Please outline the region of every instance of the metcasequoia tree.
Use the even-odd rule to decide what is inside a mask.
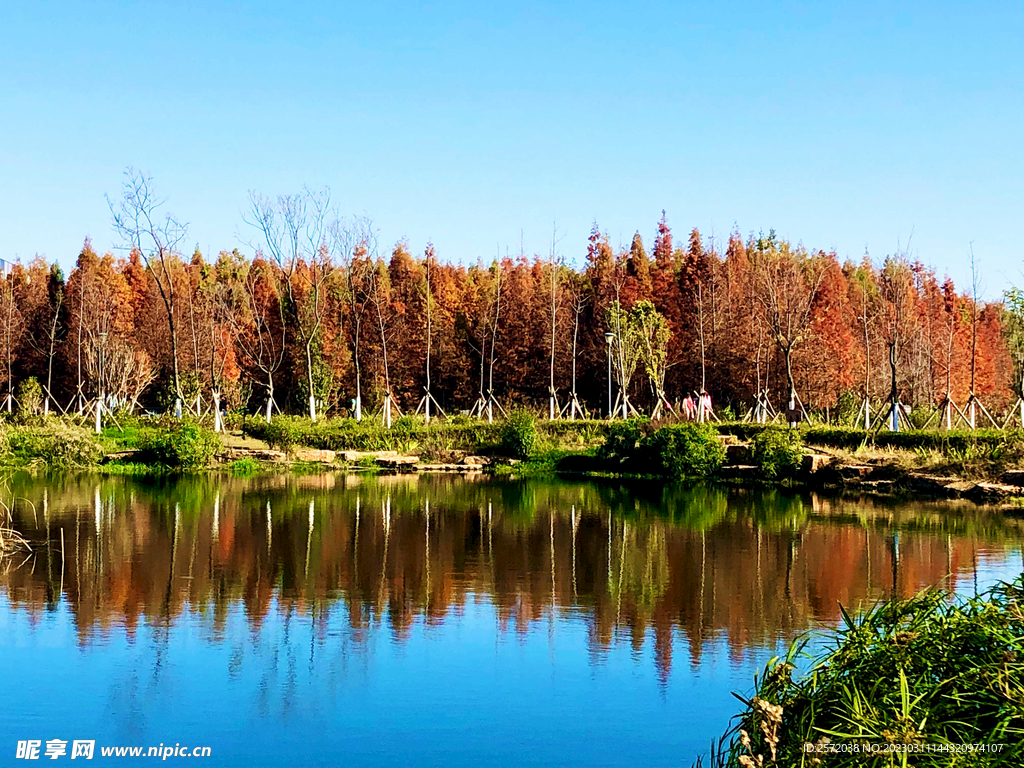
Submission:
[[[802,249],[793,249],[787,241],[779,240],[772,230],[768,235],[759,237],[748,252],[752,268],[757,311],[782,355],[788,390],[787,407],[791,410],[798,408],[806,415],[806,410],[798,395],[793,373],[794,350],[808,342],[815,298],[825,272],[824,266],[817,257],[810,255]]]
[[[1024,428],[1024,289],[1013,287],[1004,292],[1003,297],[1002,324],[1005,330],[1005,337],[1009,353],[1013,362],[1015,376],[1014,381],[1014,386],[1017,397],[1010,414],[1019,419],[1020,425]]]

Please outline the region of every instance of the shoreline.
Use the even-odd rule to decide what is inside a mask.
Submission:
[[[726,464],[715,475],[702,478],[673,478],[657,475],[624,471],[589,453],[567,453],[552,461],[542,457],[520,460],[503,457],[466,455],[461,462],[420,461],[418,457],[394,451],[336,451],[300,448],[290,452],[258,448],[247,449],[233,448],[217,456],[217,464],[199,472],[222,472],[244,476],[280,472],[307,474],[326,473],[381,474],[442,474],[518,479],[537,477],[565,477],[660,482],[704,482],[742,488],[784,488],[793,490],[818,491],[845,496],[856,494],[898,500],[967,500],[981,507],[998,507],[1010,512],[1018,509],[1024,515],[1024,470],[1004,471],[1001,483],[959,475],[933,473],[901,467],[897,461],[873,460],[868,463],[853,463],[834,455],[807,453],[801,471],[794,476],[773,481],[760,476],[758,467],[751,464]],[[102,474],[171,475],[179,473],[159,465],[120,462],[125,453],[108,455],[94,470]],[[117,471],[122,466],[137,469],[129,472]]]
[[[898,499],[965,499],[980,505],[1024,510],[1024,431],[1006,431],[873,433],[851,428],[818,426],[794,429],[741,422],[701,425],[608,421],[545,421],[526,416],[524,423],[493,423],[458,417],[430,424],[407,417],[389,430],[376,422],[339,419],[314,422],[297,417],[283,417],[271,423],[242,418],[218,434],[192,421],[135,417],[95,435],[80,420],[49,418],[5,427],[0,465],[11,471],[89,471],[104,475],[153,476],[214,472],[251,476],[270,472],[437,473],[519,478],[547,476],[583,477],[662,482],[696,480],[748,488],[777,487]]]

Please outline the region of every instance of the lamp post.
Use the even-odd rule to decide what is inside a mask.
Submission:
[[[609,331],[604,334],[606,343],[607,371],[607,388],[608,410],[608,418],[613,419],[612,388],[611,350],[615,335]]]

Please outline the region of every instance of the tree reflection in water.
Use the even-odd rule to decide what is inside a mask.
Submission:
[[[302,477],[279,475],[249,479],[214,477],[146,481],[82,477],[43,480],[24,477],[13,480],[15,525],[31,540],[51,542],[18,568],[9,568],[0,581],[12,605],[35,617],[65,601],[83,646],[98,641],[113,628],[123,627],[131,638],[141,621],[165,638],[183,613],[200,617],[210,642],[241,642],[224,631],[230,615],[241,610],[254,642],[269,614],[280,616],[287,636],[294,617],[309,617],[308,665],[341,612],[347,629],[341,664],[366,658],[378,629],[385,627],[394,642],[404,643],[417,620],[433,627],[464,611],[468,600],[493,604],[501,633],[524,634],[541,621],[569,620],[586,622],[590,655],[596,664],[614,644],[628,642],[638,651],[651,637],[659,676],[667,680],[675,650],[684,642],[690,662],[698,667],[708,642],[723,640],[735,659],[752,649],[774,645],[815,624],[836,622],[839,603],[849,607],[893,593],[908,595],[951,576],[954,585],[972,584],[980,563],[1019,556],[1020,525],[1011,519],[964,505],[835,500],[778,491],[646,483],[476,480],[438,476],[361,477],[332,474]],[[264,675],[294,677],[298,644],[271,653]],[[231,659],[236,673],[244,651],[238,645]],[[159,653],[152,674],[159,675]]]

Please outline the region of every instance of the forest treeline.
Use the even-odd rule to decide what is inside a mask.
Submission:
[[[43,257],[10,266],[0,284],[0,393],[17,398],[28,380],[39,382],[48,410],[85,410],[101,390],[111,407],[168,409],[180,398],[186,410],[217,395],[226,407],[264,413],[268,410],[333,415],[391,405],[406,412],[414,411],[429,387],[437,405],[452,414],[489,399],[547,409],[553,393],[561,410],[573,397],[593,415],[605,415],[608,368],[636,411],[648,413],[706,389],[718,409],[742,415],[760,396],[782,410],[793,389],[807,408],[850,420],[865,396],[923,407],[949,398],[962,405],[974,392],[991,412],[1004,411],[1020,387],[1024,304],[1013,291],[1001,302],[984,302],[901,251],[883,260],[841,261],[834,252],[809,250],[774,235],[732,232],[723,246],[694,229],[678,238],[663,213],[648,246],[638,231],[628,248],[615,249],[596,222],[581,253],[504,257],[465,265],[404,241],[382,250],[371,221],[338,217],[325,189],[271,199],[252,194],[243,229],[253,235],[250,252],[183,250],[187,229],[159,211],[147,177],[129,170],[121,199],[110,207],[125,250],[100,255],[87,239],[70,274]]]

